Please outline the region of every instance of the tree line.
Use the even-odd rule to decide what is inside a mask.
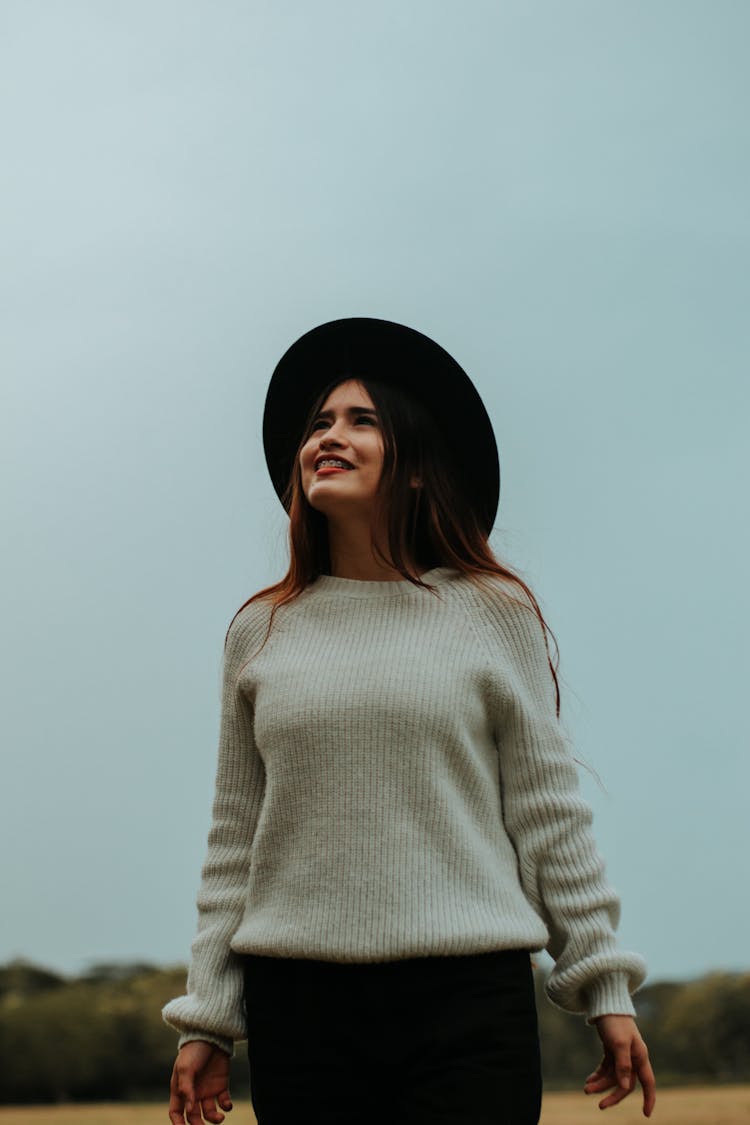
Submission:
[[[96,965],[78,977],[67,977],[20,959],[0,967],[0,1104],[59,1103],[73,1101],[142,1101],[168,1099],[168,1085],[176,1050],[177,1034],[162,1022],[161,1006],[185,989],[186,967],[163,968],[137,963]],[[635,997],[639,1026],[649,1048],[659,1084],[750,1082],[750,973],[715,972],[688,982],[660,982],[643,988]],[[596,1032],[581,1019],[555,1009],[543,995],[546,972],[538,967],[535,972],[545,1089],[580,1088],[602,1054]],[[247,1056],[243,1045],[238,1045],[232,1064],[232,1089],[236,1097],[249,1092]]]

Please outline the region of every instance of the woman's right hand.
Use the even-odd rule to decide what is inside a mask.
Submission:
[[[203,1120],[219,1125],[225,1117],[221,1110],[231,1111],[232,1105],[229,1087],[230,1057],[215,1044],[201,1040],[186,1042],[178,1052],[173,1069],[170,1085],[169,1118],[173,1125],[203,1125]]]

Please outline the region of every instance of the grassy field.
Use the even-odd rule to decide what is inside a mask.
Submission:
[[[655,1125],[750,1125],[750,1085],[717,1088],[699,1087],[669,1089],[658,1092],[656,1109],[650,1120]],[[59,1107],[0,1107],[0,1125],[127,1125],[169,1125],[166,1101],[162,1104],[69,1106]],[[549,1093],[545,1098],[540,1125],[583,1125],[587,1122],[608,1122],[612,1125],[631,1125],[646,1122],[634,1093],[623,1103],[606,1111],[606,1117],[597,1109],[597,1100],[578,1093]],[[238,1101],[226,1119],[227,1125],[257,1125],[248,1103]]]

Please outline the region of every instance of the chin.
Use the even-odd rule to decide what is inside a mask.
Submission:
[[[367,497],[348,496],[344,499],[330,495],[314,495],[307,500],[310,506],[326,517],[355,517],[372,510],[373,498]]]

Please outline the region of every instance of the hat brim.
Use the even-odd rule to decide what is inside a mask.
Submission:
[[[305,333],[286,351],[275,368],[268,388],[263,419],[263,439],[267,466],[275,491],[282,501],[307,415],[315,398],[333,378],[373,377],[400,387],[417,397],[430,411],[465,476],[472,484],[472,503],[488,536],[492,528],[499,503],[500,481],[499,459],[492,425],[481,398],[467,374],[446,350],[422,333],[401,324],[375,318],[352,317],[326,322]]]

